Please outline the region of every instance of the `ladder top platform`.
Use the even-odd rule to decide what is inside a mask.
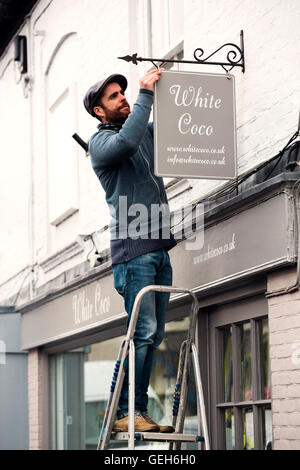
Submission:
[[[191,434],[168,433],[148,432],[139,432],[134,434],[134,439],[137,441],[149,441],[172,442],[177,441],[186,442],[197,442],[204,441],[204,437],[199,435]],[[113,432],[111,435],[111,440],[118,440],[120,441],[129,439],[129,432]]]

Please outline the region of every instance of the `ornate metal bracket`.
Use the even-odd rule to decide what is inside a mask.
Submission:
[[[202,48],[197,48],[194,52],[194,61],[185,60],[146,58],[138,57],[136,53],[132,55],[128,55],[118,58],[126,61],[131,62],[136,65],[140,62],[147,61],[152,62],[154,66],[158,68],[167,63],[172,63],[212,65],[220,65],[227,73],[235,67],[241,67],[244,74],[245,70],[244,43],[243,29],[240,32],[240,47],[235,44],[231,43],[227,43],[218,48],[218,49],[203,59],[204,52]],[[210,58],[226,47],[232,48],[227,52],[227,62],[224,61],[220,62],[208,61]],[[155,62],[160,62],[159,67]]]

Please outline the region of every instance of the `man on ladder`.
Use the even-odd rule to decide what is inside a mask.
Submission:
[[[85,95],[84,104],[87,111],[100,121],[97,132],[89,140],[89,149],[93,168],[105,191],[112,218],[110,226],[111,234],[111,253],[115,288],[124,299],[125,308],[128,315],[127,329],[136,296],[141,289],[150,285],[172,286],[172,271],[168,251],[177,244],[170,231],[170,214],[163,179],[154,175],[153,123],[148,123],[153,101],[154,85],[160,78],[161,71],[155,70],[146,74],[140,81],[140,90],[132,112],[125,96],[127,81],[123,75],[114,74],[92,86]],[[135,356],[135,412],[134,429],[138,432],[152,432],[169,433],[174,431],[173,426],[161,426],[154,422],[147,413],[148,393],[154,350],[161,342],[164,335],[165,315],[170,293],[149,291],[142,300],[134,336]],[[121,391],[117,413],[117,419],[114,424],[113,432],[128,432],[128,366]]]

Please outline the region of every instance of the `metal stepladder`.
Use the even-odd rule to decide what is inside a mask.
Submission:
[[[133,450],[135,441],[152,441],[169,442],[169,450],[181,449],[181,442],[204,442],[206,451],[210,449],[209,437],[199,362],[198,353],[194,340],[199,306],[196,295],[188,289],[170,286],[149,285],[140,290],[135,300],[126,336],[121,345],[113,376],[110,393],[99,439],[97,450],[108,450],[110,440],[128,440],[128,449]],[[143,432],[135,433],[134,426],[135,384],[135,350],[133,340],[141,302],[144,295],[150,291],[187,294],[192,297],[192,303],[189,329],[187,338],[181,345],[176,383],[173,402],[173,419],[172,424],[175,429],[175,433]],[[198,430],[199,434],[183,434],[183,430],[189,378],[192,361],[193,366],[197,397]],[[128,432],[116,433],[112,431],[115,419],[122,386],[125,375],[124,362],[128,356],[129,376]]]

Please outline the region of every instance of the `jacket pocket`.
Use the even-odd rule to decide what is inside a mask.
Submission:
[[[126,286],[133,280],[133,273],[131,268],[126,261],[125,263],[121,263],[117,264],[112,267],[114,280],[114,286],[118,293],[122,296],[124,296]]]
[[[118,293],[123,296],[125,287],[125,281],[126,283],[125,276],[125,267],[124,263],[121,263],[117,264],[112,267],[113,271],[114,282],[114,286]]]

